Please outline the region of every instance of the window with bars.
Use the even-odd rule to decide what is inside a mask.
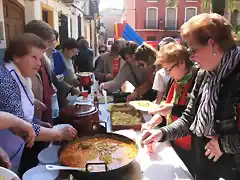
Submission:
[[[146,23],[145,21],[146,27],[146,29],[157,29],[158,27],[158,8],[147,8]]]
[[[193,7],[189,7],[185,8],[185,21],[187,21],[191,18],[197,14],[197,8]]]
[[[167,7],[166,10],[166,15],[165,28],[168,30],[176,30],[177,28],[177,9],[174,7]]]

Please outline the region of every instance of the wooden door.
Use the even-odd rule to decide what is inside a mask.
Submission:
[[[23,34],[24,24],[24,7],[15,0],[3,0],[3,4],[4,20],[5,26],[6,42],[7,46],[9,43],[9,41],[17,35],[19,35]]]
[[[68,39],[68,17],[62,14],[61,14],[59,18],[60,18],[59,34],[60,38],[60,43],[61,45],[64,41],[64,40]]]

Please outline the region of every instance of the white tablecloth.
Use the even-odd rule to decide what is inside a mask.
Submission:
[[[166,142],[162,143],[159,143],[154,154],[148,155],[145,150],[140,147],[140,145],[139,145],[140,151],[137,160],[139,163],[141,167],[143,174],[143,179],[146,180],[189,180],[193,179],[188,170],[182,161],[178,156],[172,147],[170,143]],[[107,130],[111,132],[109,112],[107,110],[107,106],[109,105],[101,104],[100,104],[99,108],[101,112],[100,116],[100,120],[102,121],[106,121],[107,123]],[[147,113],[143,113],[143,118],[144,116],[145,121],[149,121],[151,119],[151,115]],[[139,144],[139,139],[141,134],[141,132],[137,132],[136,142]]]
[[[170,144],[170,143],[166,142],[162,143],[159,143],[154,153],[150,154],[150,155],[146,153],[145,149],[141,148],[140,144],[139,143],[141,132],[136,132],[136,142],[139,146],[139,152],[138,156],[136,160],[140,164],[142,172],[143,180],[191,180],[193,179],[189,172],[184,164],[178,156]],[[111,132],[109,113],[107,110],[108,105],[102,104],[100,104],[99,108],[101,112],[100,115],[100,120],[103,121],[107,122],[107,130]],[[142,113],[147,122],[151,117],[147,113]]]

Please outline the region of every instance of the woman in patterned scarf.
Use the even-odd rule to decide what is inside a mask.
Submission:
[[[165,102],[160,103],[161,111],[157,109],[156,113],[154,109],[149,113],[155,114],[151,120],[142,126],[142,130],[148,129],[152,129],[163,121],[169,125],[180,117],[184,111],[187,105],[189,94],[193,87],[198,70],[198,69],[189,59],[189,54],[186,47],[182,45],[177,42],[171,42],[161,47],[159,57],[155,63],[155,65],[160,65],[164,68],[165,72],[169,74],[172,78],[169,82],[166,91],[166,97]],[[191,172],[192,165],[191,148],[191,135],[186,137],[175,140],[172,144],[177,153]]]
[[[239,132],[240,124],[239,118],[240,102],[240,50],[237,48],[233,38],[231,24],[223,17],[217,14],[209,14],[205,13],[193,17],[181,27],[181,37],[187,42],[191,55],[191,59],[197,62],[203,70],[199,70],[191,96],[186,109],[180,118],[169,125],[161,128],[158,132],[146,131],[142,134],[142,145],[148,145],[156,141],[161,141],[174,140],[192,134],[192,148],[194,152],[195,161],[194,174],[191,174],[198,180],[217,180],[221,178],[231,180],[236,180],[240,179],[240,136]]]

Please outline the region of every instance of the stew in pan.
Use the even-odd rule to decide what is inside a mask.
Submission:
[[[61,151],[60,160],[61,163],[67,166],[85,168],[87,163],[106,163],[108,170],[118,169],[119,168],[126,165],[136,158],[138,151],[138,149],[134,143],[126,143],[116,139],[96,137],[86,139],[82,140],[77,140],[69,144]],[[104,169],[103,166],[92,166],[87,169],[91,172],[100,172],[105,171],[105,167]]]

